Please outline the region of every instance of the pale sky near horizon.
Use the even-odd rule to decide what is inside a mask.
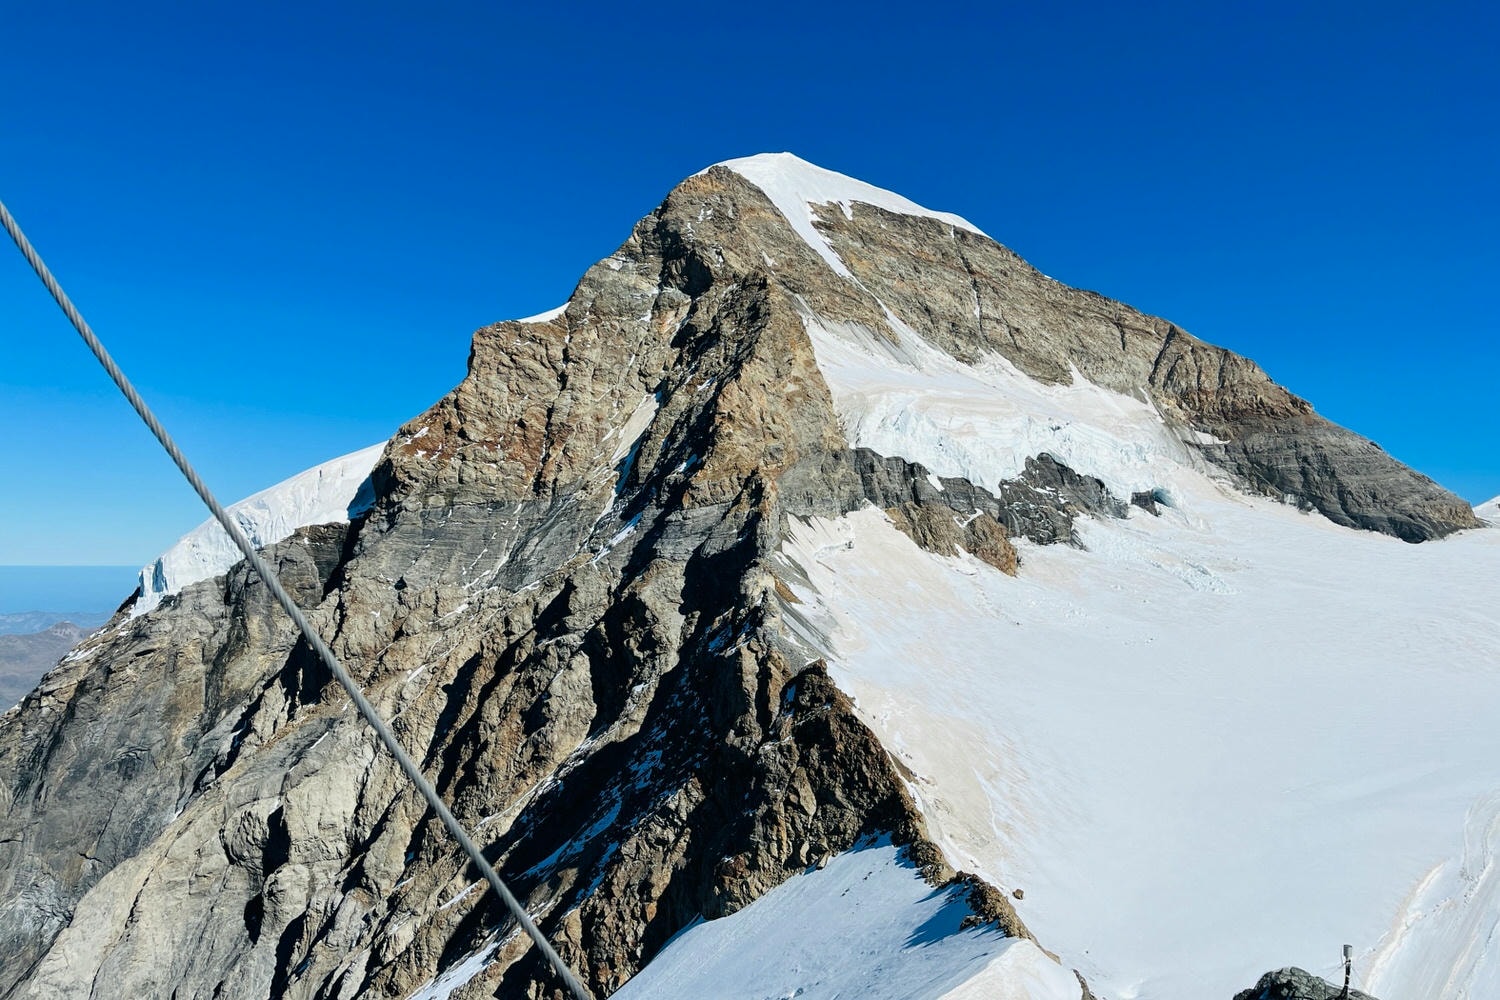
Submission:
[[[310,466],[386,438],[461,378],[473,328],[558,305],[588,265],[611,252],[674,184],[712,161],[780,149],[967,218],[1054,277],[1128,302],[1261,362],[1276,380],[1474,503],[1500,493],[1495,380],[1500,354],[1492,302],[1497,264],[1500,15],[1492,5],[1270,4],[1242,14],[1199,3],[949,6],[757,4],[752,7],[571,5],[565,12],[446,2],[430,6],[281,3],[218,9],[84,2],[17,6],[6,14],[7,56],[0,72],[0,194],[224,501],[235,500]],[[0,249],[0,452],[13,485],[0,493],[0,564],[145,564],[206,515],[110,387],[13,249]]]

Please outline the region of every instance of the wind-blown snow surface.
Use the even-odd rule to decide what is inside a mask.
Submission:
[[[1478,505],[1475,509],[1476,516],[1500,528],[1500,497],[1496,497],[1482,504]]]
[[[814,225],[813,206],[836,204],[852,219],[853,203],[865,203],[897,213],[933,218],[984,235],[976,226],[957,215],[929,210],[901,196],[839,173],[811,164],[789,152],[763,154],[725,161],[717,165],[733,170],[757,186],[773,203],[800,237],[827,262],[835,272],[846,278],[853,278],[848,268]]]
[[[1046,956],[1031,941],[1006,937],[994,929],[959,929],[960,921],[971,912],[956,892],[931,888],[896,849],[884,842],[833,857],[825,868],[800,874],[728,918],[694,924],[675,937],[645,968],[614,995],[619,1000],[792,1000],[832,1000],[841,996],[869,1000],[962,1000],[982,996],[987,1000],[1077,1000],[1081,989],[1073,974]]]
[[[368,476],[385,448],[383,442],[311,468],[226,508],[257,549],[282,541],[304,526],[347,521],[368,508],[374,499]],[[141,594],[132,608],[133,616],[149,612],[165,598],[189,585],[225,573],[243,558],[223,528],[211,518],[184,536],[139,575]]]
[[[1168,1000],[1234,995],[1268,969],[1295,964],[1333,974],[1344,942],[1353,943],[1362,988],[1389,998],[1500,997],[1500,871],[1500,531],[1478,530],[1418,546],[1338,527],[1288,506],[1237,496],[1204,480],[1159,519],[1134,509],[1128,521],[1081,523],[1087,549],[1025,546],[1020,578],[1009,578],[970,558],[937,556],[919,549],[874,509],[799,526],[784,555],[802,605],[789,608],[882,739],[919,777],[915,789],[949,860],[1026,895],[1017,908],[1039,938],[1110,998]]]

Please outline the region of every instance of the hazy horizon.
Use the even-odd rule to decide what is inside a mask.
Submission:
[[[0,564],[0,615],[30,612],[50,612],[60,614],[79,612],[110,613],[131,595],[140,566],[104,565],[46,565]]]

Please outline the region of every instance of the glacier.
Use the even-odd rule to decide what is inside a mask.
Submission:
[[[372,505],[374,494],[368,478],[386,445],[382,442],[317,465],[229,506],[227,510],[257,549],[289,538],[298,528],[319,524],[346,522]],[[217,520],[209,519],[190,531],[152,563],[142,568],[139,577],[139,595],[131,607],[132,616],[144,615],[159,606],[164,599],[190,585],[224,574],[244,557]]]
[[[1296,963],[1337,980],[1343,943],[1355,946],[1356,986],[1381,997],[1500,997],[1500,879],[1500,577],[1500,532],[1474,529],[1416,547],[1238,490],[1198,455],[1192,433],[1169,425],[1148,401],[1093,385],[1075,371],[1071,385],[1040,384],[996,354],[967,365],[930,345],[886,309],[895,338],[805,312],[802,316],[850,447],[866,447],[993,490],[1037,454],[1049,454],[1125,498],[1147,489],[1164,502],[1156,516],[1135,508],[1124,521],[1081,520],[1081,547],[1019,544],[1023,569],[1014,579],[967,555],[924,552],[876,508],[798,524],[780,556],[796,597],[781,607],[892,753],[915,772],[912,786],[950,862],[1000,885],[1024,887],[1023,919],[1102,994],[1121,1000],[1174,1000],[1235,994],[1269,969]],[[797,232],[844,280],[856,280],[813,224],[813,206],[859,202],[975,227],[783,154],[726,162],[769,196]],[[1500,525],[1499,497],[1475,509],[1480,518]],[[786,915],[790,924],[816,937],[818,921]]]
[[[923,552],[876,508],[799,525],[783,554],[799,603],[785,605],[884,744],[918,775],[913,788],[952,864],[1027,893],[1018,909],[1035,932],[1105,995],[1131,1000],[1229,996],[1268,969],[1295,963],[1336,979],[1343,942],[1355,944],[1359,987],[1381,997],[1500,996],[1500,957],[1485,945],[1500,932],[1500,729],[1500,532],[1475,530],[1416,547],[1237,491],[1209,473],[1142,402],[1084,384],[1045,387],[1016,372],[970,369],[903,336],[907,357],[807,320],[851,441],[987,485],[1014,472],[1019,455],[1039,447],[1122,491],[1159,483],[1172,498],[1156,517],[1134,508],[1126,521],[1080,521],[1082,548],[1019,544],[1024,568],[1014,579],[967,555]]]

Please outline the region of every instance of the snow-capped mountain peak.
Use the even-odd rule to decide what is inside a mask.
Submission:
[[[958,215],[929,210],[902,196],[811,163],[789,152],[779,152],[728,160],[715,165],[730,169],[756,185],[773,203],[800,237],[840,275],[850,277],[849,269],[814,224],[814,206],[836,205],[851,219],[855,203],[869,204],[898,214],[935,219],[983,236],[978,228]]]

